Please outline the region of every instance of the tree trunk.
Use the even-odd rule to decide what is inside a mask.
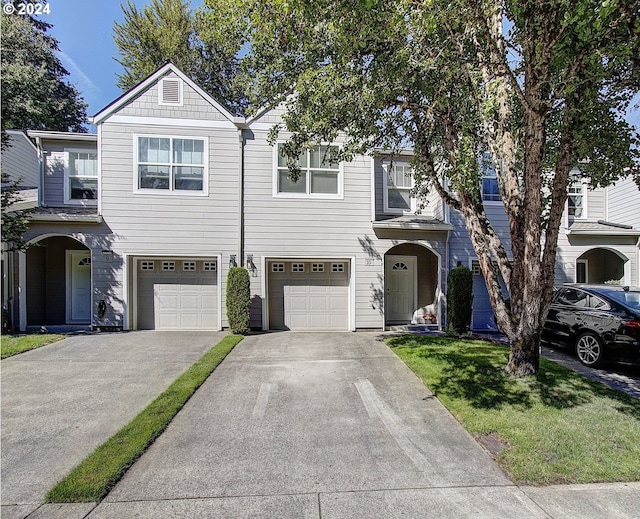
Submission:
[[[539,370],[540,348],[540,333],[535,333],[528,334],[523,334],[519,337],[510,343],[510,351],[509,360],[506,369],[509,374],[513,376],[520,377],[536,374]]]

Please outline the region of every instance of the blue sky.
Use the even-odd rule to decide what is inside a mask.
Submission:
[[[40,15],[42,20],[52,24],[51,34],[57,38],[60,44],[60,58],[66,69],[70,72],[69,81],[76,86],[89,106],[87,112],[91,117],[122,94],[121,90],[116,85],[116,75],[124,70],[115,58],[118,57],[117,48],[113,40],[113,22],[122,23],[124,17],[119,0],[48,0],[50,7],[50,14]],[[140,9],[151,0],[132,0]],[[201,0],[191,0],[192,9],[202,4]]]
[[[42,19],[54,25],[51,32],[60,42],[61,60],[70,73],[70,82],[76,86],[89,106],[87,111],[89,115],[93,115],[121,95],[121,91],[116,85],[116,74],[122,72],[122,68],[116,61],[117,49],[113,41],[113,22],[123,22],[123,15],[119,0],[48,0],[50,7],[50,14],[42,15]],[[628,117],[629,121],[640,127],[640,110],[636,108]],[[132,0],[140,9],[151,0]],[[191,0],[192,9],[203,4],[202,0]],[[640,94],[636,99],[636,106],[640,99]]]

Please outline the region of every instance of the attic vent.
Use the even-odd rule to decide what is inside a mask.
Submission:
[[[159,104],[164,105],[182,105],[182,81],[178,78],[167,78],[160,81],[160,89]]]

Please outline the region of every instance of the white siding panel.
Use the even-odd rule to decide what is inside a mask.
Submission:
[[[8,174],[13,181],[20,179],[22,186],[34,188],[38,186],[40,173],[38,155],[35,147],[24,133],[7,132],[9,136],[9,145],[6,150],[2,150],[2,171]]]

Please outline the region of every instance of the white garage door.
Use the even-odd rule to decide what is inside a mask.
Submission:
[[[306,330],[348,330],[349,272],[347,261],[319,261],[301,260],[299,261],[274,261],[268,263],[269,275],[268,293],[269,297],[269,329]]]
[[[138,329],[175,330],[214,330],[218,328],[218,307],[217,262],[212,259],[143,259],[138,261],[138,288],[137,325]]]

